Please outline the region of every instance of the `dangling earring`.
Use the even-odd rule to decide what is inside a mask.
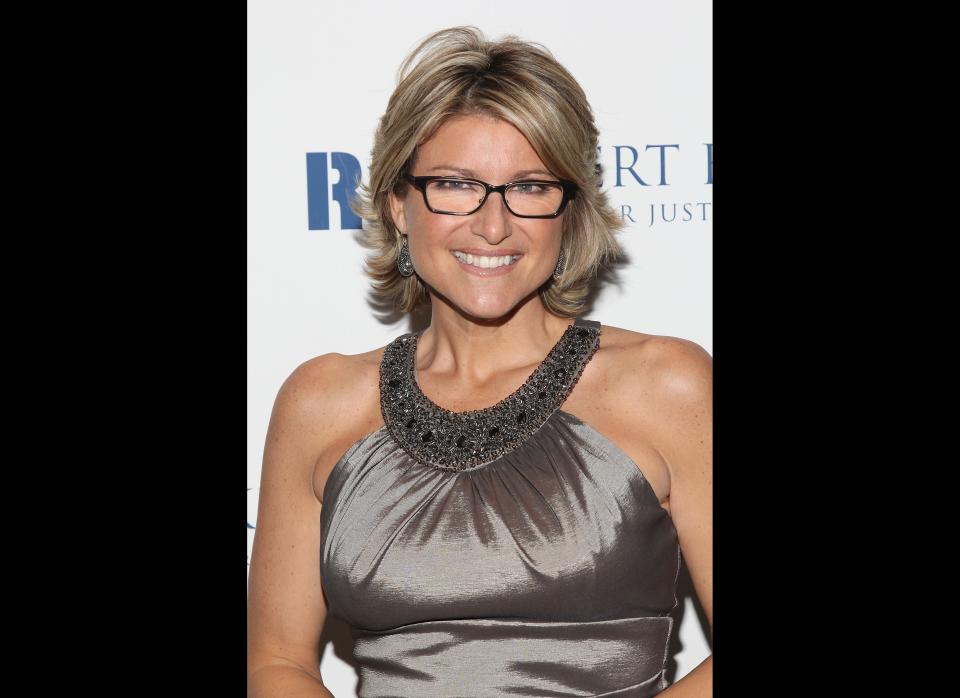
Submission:
[[[407,237],[403,235],[403,242],[397,260],[397,268],[400,274],[405,277],[408,277],[414,274],[414,268],[410,254],[407,241]]]
[[[558,258],[557,264],[553,273],[553,280],[559,280],[562,276],[565,271],[566,267],[566,261],[565,254],[561,248],[560,254]]]

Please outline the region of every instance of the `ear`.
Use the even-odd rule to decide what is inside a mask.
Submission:
[[[402,234],[406,234],[406,223],[404,213],[405,203],[405,196],[401,198],[391,191],[389,194],[389,198],[391,214],[395,226]]]

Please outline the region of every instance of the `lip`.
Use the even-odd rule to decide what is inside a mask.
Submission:
[[[518,260],[510,264],[487,269],[477,267],[458,260],[451,250],[451,255],[456,262],[465,272],[478,276],[484,277],[501,276],[509,273],[516,267],[520,260]],[[490,256],[523,255],[517,251],[504,250],[497,250],[495,254],[489,254],[489,251],[485,251],[474,248],[462,248],[455,251],[477,255]]]
[[[456,248],[452,251],[456,251],[481,256],[495,256],[518,255],[523,254],[519,250],[508,248],[487,249],[477,248]]]

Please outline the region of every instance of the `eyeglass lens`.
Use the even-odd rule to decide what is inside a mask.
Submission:
[[[477,183],[453,179],[440,179],[429,182],[426,188],[427,201],[431,208],[441,211],[464,214],[471,213],[479,208],[485,193],[485,188]],[[557,184],[526,182],[519,182],[506,189],[505,198],[508,208],[518,215],[552,215],[558,210],[563,200],[563,187]]]

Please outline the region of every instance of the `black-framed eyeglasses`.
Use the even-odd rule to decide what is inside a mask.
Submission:
[[[421,191],[426,207],[433,213],[452,215],[470,215],[482,208],[490,193],[500,192],[508,211],[515,216],[523,218],[554,218],[560,215],[569,201],[575,197],[577,185],[570,181],[525,180],[506,183],[496,186],[479,180],[445,176],[414,176],[409,174],[404,177]]]

